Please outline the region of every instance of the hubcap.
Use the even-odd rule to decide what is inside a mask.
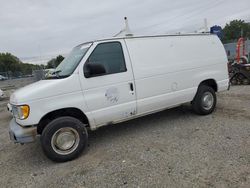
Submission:
[[[78,132],[74,129],[69,127],[65,127],[58,130],[54,133],[52,137],[51,142],[52,147],[55,152],[61,155],[66,155],[72,153],[78,147],[80,138]]]
[[[205,110],[210,110],[212,107],[214,103],[214,98],[211,92],[205,92],[203,95],[202,101],[202,105]]]

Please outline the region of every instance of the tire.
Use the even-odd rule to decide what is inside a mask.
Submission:
[[[204,85],[200,85],[193,101],[192,102],[192,107],[195,113],[201,115],[206,115],[210,114],[214,111],[216,104],[217,101],[216,96],[214,89],[208,86]]]
[[[65,116],[66,117],[61,117],[57,118],[49,123],[45,128],[42,133],[41,138],[41,142],[42,148],[46,156],[53,161],[58,162],[63,162],[72,160],[78,157],[82,152],[85,148],[87,144],[88,138],[87,130],[84,124],[76,118]]]
[[[250,83],[249,79],[245,78],[242,80],[243,85],[249,85]]]
[[[231,84],[233,85],[237,85],[238,83],[237,75],[234,75],[230,80]]]

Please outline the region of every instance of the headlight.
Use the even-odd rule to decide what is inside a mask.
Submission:
[[[22,120],[26,119],[29,115],[30,110],[28,105],[22,105],[18,106],[14,105],[12,107],[12,112],[14,117]]]

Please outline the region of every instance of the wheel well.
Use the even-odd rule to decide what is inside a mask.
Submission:
[[[199,86],[201,85],[205,85],[213,88],[216,93],[218,90],[217,84],[215,80],[213,79],[207,79],[209,80],[205,80],[200,83]]]
[[[59,117],[64,116],[70,116],[76,118],[82,122],[82,123],[86,124],[86,127],[89,127],[89,122],[87,116],[80,110],[76,108],[65,108],[61,109],[50,112],[43,117],[40,121],[37,127],[37,133],[39,134],[43,133],[42,132],[49,122]]]

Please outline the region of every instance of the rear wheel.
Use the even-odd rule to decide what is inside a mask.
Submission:
[[[249,85],[250,84],[250,80],[246,78],[244,78],[242,82],[244,86],[245,85]]]
[[[41,141],[43,150],[46,156],[52,160],[58,162],[63,162],[68,161],[74,159],[80,155],[86,146],[88,138],[87,130],[86,130],[85,126],[82,122],[75,118],[71,117],[59,117],[48,124],[43,131],[41,137]]]
[[[230,80],[231,84],[233,85],[237,85],[238,83],[237,75],[234,75]]]
[[[207,115],[213,112],[215,108],[217,100],[216,99],[216,95],[214,89],[210,87],[205,85],[200,85],[202,86],[199,86],[198,90],[194,99],[192,102],[192,107],[195,113],[202,115]]]

